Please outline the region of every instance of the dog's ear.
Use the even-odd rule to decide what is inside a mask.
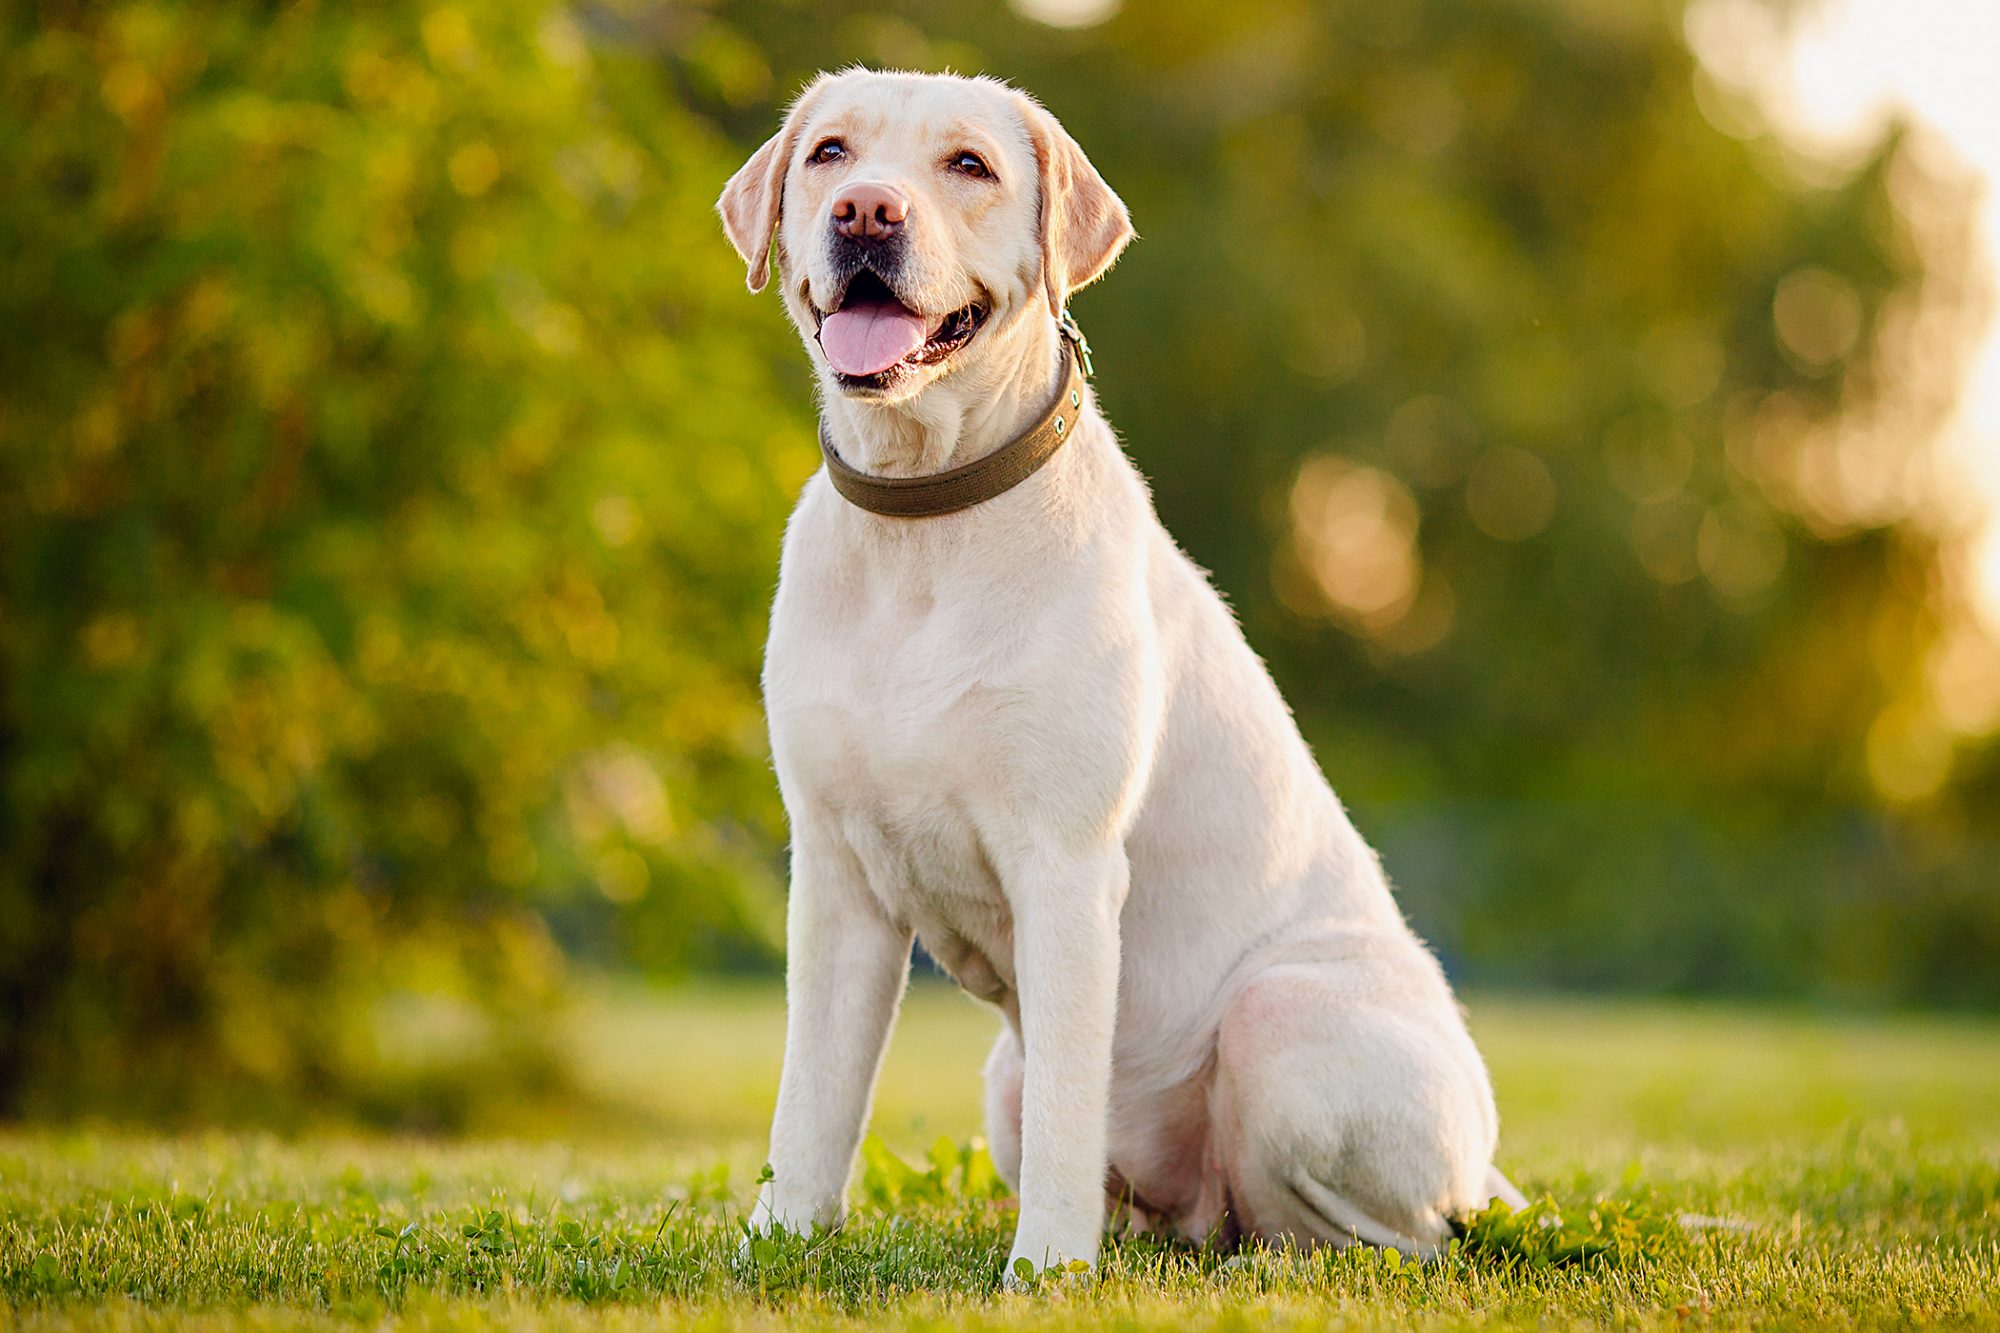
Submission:
[[[818,89],[815,83],[795,101],[779,131],[766,141],[728,181],[716,205],[727,237],[746,264],[748,289],[760,293],[767,284],[773,243],[782,214],[784,181],[806,113]]]
[[[1060,316],[1070,293],[1088,284],[1108,269],[1134,235],[1127,208],[1098,173],[1081,148],[1050,112],[1024,94],[1020,96],[1021,110],[1038,164],[1040,179],[1040,225],[1044,283],[1052,312]]]

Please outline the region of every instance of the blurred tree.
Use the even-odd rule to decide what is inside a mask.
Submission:
[[[496,1006],[515,1063],[532,1054],[532,1019],[562,964],[547,923],[653,966],[771,951],[780,827],[762,748],[755,670],[785,499],[814,461],[805,409],[783,343],[709,245],[711,200],[731,158],[631,54],[593,43],[564,9],[532,0],[453,7],[137,4],[12,6],[0,32],[0,1051],[0,1113],[83,1105],[242,1111],[260,1087],[277,1097],[350,1088],[369,1062],[366,1008],[387,991],[447,991]]]
[[[1995,747],[1941,730],[1932,682],[1946,604],[1932,529],[1895,485],[1941,402],[1897,403],[1913,364],[1956,354],[1911,341],[1953,289],[1916,216],[1962,216],[1895,138],[1849,174],[1805,171],[1692,61],[1673,2],[1135,3],[1098,24],[1059,31],[989,4],[497,3],[366,6],[48,2],[0,20],[0,1112],[107,1106],[244,1113],[306,1093],[369,1096],[370,1014],[393,991],[458,993],[486,1006],[509,1068],[539,1070],[536,1020],[568,955],[665,968],[771,957],[780,830],[753,674],[784,509],[815,460],[802,362],[774,301],[749,299],[710,210],[719,185],[810,72],[847,62],[991,70],[1034,91],[1065,119],[1132,205],[1143,240],[1079,311],[1100,351],[1100,388],[1174,530],[1229,594],[1424,929],[1474,978],[1903,998],[2000,1000],[2000,849],[1976,816],[2000,796]],[[1019,0],[1025,11],[1101,18],[1102,0]]]

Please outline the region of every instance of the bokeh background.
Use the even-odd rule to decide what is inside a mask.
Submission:
[[[998,73],[1034,91],[1066,122],[1130,205],[1142,240],[1075,308],[1097,351],[1099,393],[1176,535],[1227,594],[1421,930],[1469,988],[1746,996],[1826,1008],[2000,1006],[2000,561],[1982,465],[2000,446],[1962,430],[1990,318],[1980,179],[1946,139],[1890,113],[1830,148],[1788,127],[1767,80],[1807,7],[1747,0],[1242,0],[797,3],[46,3],[0,16],[0,1117],[515,1127],[578,1103],[578,1062],[748,1030],[715,1019],[664,1035],[628,1010],[586,1043],[570,1015],[657,980],[722,975],[768,991],[779,971],[783,834],[755,681],[783,518],[816,459],[805,362],[774,301],[750,297],[711,211],[720,186],[814,70],[851,63]]]

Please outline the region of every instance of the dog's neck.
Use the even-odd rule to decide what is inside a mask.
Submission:
[[[886,404],[847,397],[823,385],[822,406],[835,447],[851,467],[882,477],[924,476],[971,462],[1002,447],[1033,425],[1047,408],[1065,368],[1062,342],[1055,320],[1044,309],[1011,321],[1005,328],[982,331],[993,340],[974,364],[968,364],[905,400]]]

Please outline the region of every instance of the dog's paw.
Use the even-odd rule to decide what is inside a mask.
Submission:
[[[735,1265],[740,1272],[779,1262],[788,1254],[840,1228],[844,1221],[844,1210],[837,1205],[816,1209],[791,1207],[777,1196],[768,1174],[749,1216],[740,1223],[743,1235],[735,1250]]]
[[[843,1199],[805,1199],[781,1193],[768,1165],[764,1169],[759,1191],[748,1216],[741,1224],[750,1239],[782,1233],[808,1235],[837,1230],[845,1223],[846,1209]]]
[[[743,1226],[743,1237],[736,1247],[731,1269],[737,1279],[761,1286],[773,1281],[788,1283],[799,1279],[812,1255],[830,1241],[837,1229],[815,1224],[795,1229],[777,1223],[760,1229],[747,1222]]]
[[[1059,1289],[1074,1289],[1094,1284],[1097,1271],[1090,1262],[1080,1259],[1060,1261],[1039,1267],[1026,1255],[1017,1254],[1010,1259],[1002,1277],[1002,1287],[1004,1291],[1021,1293]]]

